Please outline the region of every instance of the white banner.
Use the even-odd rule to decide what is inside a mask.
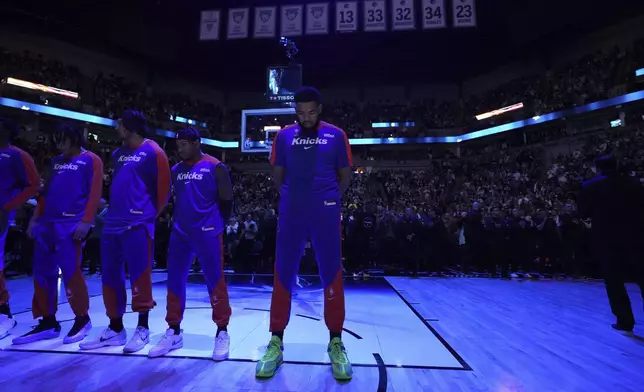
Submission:
[[[275,37],[276,33],[277,11],[277,7],[255,7],[254,30],[254,38],[271,38]]]
[[[392,0],[392,30],[408,30],[415,29],[416,25],[415,20],[414,0]]]
[[[220,22],[220,10],[211,10],[209,11],[201,11],[200,40],[219,40]]]
[[[353,32],[357,31],[358,25],[358,5],[356,1],[337,1],[336,4],[336,32]]]
[[[452,0],[453,4],[453,9],[454,27],[476,27],[476,17],[475,0]]]
[[[444,3],[445,0],[423,0],[423,28],[426,29],[442,28],[446,27],[446,23]]]
[[[386,31],[386,0],[365,0],[364,7],[364,30],[368,32]]]
[[[303,5],[290,5],[288,6],[282,6],[281,11],[281,36],[286,37],[298,36],[302,35],[303,31]]]
[[[328,34],[329,14],[329,3],[313,3],[307,5],[306,30],[306,34],[310,35],[317,34]]]
[[[228,35],[227,33],[228,39],[239,39],[248,38],[249,22],[249,8],[234,8],[228,10],[228,22],[227,27]]]

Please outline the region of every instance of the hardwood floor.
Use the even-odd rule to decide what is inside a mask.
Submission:
[[[613,320],[602,283],[543,281],[510,281],[479,279],[387,278],[400,295],[473,370],[411,369],[400,367],[356,367],[353,381],[345,384],[337,383],[331,376],[328,365],[306,365],[284,364],[273,380],[259,381],[254,378],[254,362],[215,362],[207,360],[172,358],[148,359],[144,357],[30,352],[0,351],[0,391],[189,391],[193,392],[232,391],[410,391],[644,391],[644,314],[641,295],[635,286],[629,287],[638,324],[635,337],[623,336],[609,328]],[[424,350],[413,342],[398,342],[409,350]],[[386,370],[386,382],[378,382]]]

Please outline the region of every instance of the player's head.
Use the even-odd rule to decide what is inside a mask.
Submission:
[[[0,145],[5,145],[10,143],[17,137],[19,130],[18,125],[12,121],[8,119],[0,117]]]
[[[71,123],[63,123],[58,126],[53,135],[53,142],[60,152],[64,154],[68,154],[86,145],[85,131],[79,124]]]
[[[178,132],[176,136],[176,142],[178,153],[181,159],[185,161],[192,161],[201,155],[200,141],[201,137],[199,132],[196,128],[189,127]]]
[[[312,87],[303,87],[296,92],[294,98],[296,105],[296,113],[300,127],[306,130],[316,129],[318,127],[320,120],[319,116],[320,116],[322,110],[321,95],[318,90]]]
[[[605,175],[611,175],[617,173],[618,169],[618,162],[616,158],[612,155],[607,155],[600,157],[595,160],[595,165],[598,171]]]
[[[141,112],[133,110],[126,110],[117,122],[116,129],[119,137],[123,140],[131,139],[134,135],[138,135],[142,137],[147,137],[147,121],[145,117]]]

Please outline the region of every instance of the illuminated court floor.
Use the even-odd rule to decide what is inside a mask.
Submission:
[[[351,360],[357,366],[378,366],[435,369],[470,370],[469,366],[450,346],[431,325],[432,318],[427,318],[414,309],[414,303],[407,300],[386,278],[354,279],[345,279],[346,311],[343,339]],[[257,276],[251,284],[249,276],[231,275],[227,278],[233,313],[228,330],[231,337],[230,361],[255,361],[260,358],[270,337],[268,330],[272,276]],[[323,291],[318,277],[306,276],[301,288],[295,288],[290,321],[284,336],[285,351],[283,356],[286,362],[308,364],[328,363],[326,348],[329,339],[323,316]],[[61,303],[57,316],[63,327],[61,338],[19,346],[11,346],[11,339],[30,330],[35,324],[30,311],[32,288],[31,279],[21,278],[8,281],[12,296],[11,304],[18,325],[10,336],[0,342],[0,349],[43,352],[77,352],[89,355],[122,354],[122,347],[110,347],[92,351],[79,351],[78,344],[62,345],[62,338],[72,326],[74,316],[68,304]],[[213,347],[213,338],[216,328],[211,319],[211,310],[202,274],[193,274],[189,278],[187,307],[182,325],[184,332],[184,347],[168,354],[173,357],[210,359]],[[151,343],[156,343],[165,331],[166,274],[155,272],[153,288],[157,307],[150,313]],[[100,278],[88,278],[90,297],[90,313],[94,328],[90,335],[98,334],[108,323],[101,294]],[[129,312],[123,318],[130,338],[137,321],[137,314]],[[151,344],[134,355],[146,356]],[[61,302],[65,299],[61,286]]]

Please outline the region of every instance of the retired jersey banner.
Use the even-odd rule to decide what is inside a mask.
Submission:
[[[476,27],[476,19],[475,0],[453,0],[453,11],[454,27]]]
[[[329,22],[329,3],[313,3],[307,5],[306,26],[306,35],[323,34],[328,34],[329,30],[328,26]]]
[[[408,30],[415,29],[416,26],[415,19],[414,0],[392,0],[392,30],[397,31],[404,30]]]
[[[219,40],[220,22],[220,10],[211,10],[209,11],[201,11],[200,38],[202,40]]]
[[[355,1],[339,1],[335,3],[336,27],[336,32],[353,32],[357,31],[358,27],[358,3]]]
[[[277,7],[255,7],[254,28],[254,38],[272,38],[276,36],[277,12]]]
[[[287,6],[282,6],[281,11],[281,36],[285,37],[300,36],[303,34],[303,5],[289,5]]]
[[[249,20],[249,8],[236,8],[228,10],[228,19],[227,32],[228,30],[227,39],[241,39],[248,38]]]
[[[387,28],[386,23],[386,0],[366,0],[364,4],[364,31],[369,32],[386,31]]]
[[[445,0],[423,0],[423,28],[426,29],[442,28],[446,27],[446,21],[444,3]]]

